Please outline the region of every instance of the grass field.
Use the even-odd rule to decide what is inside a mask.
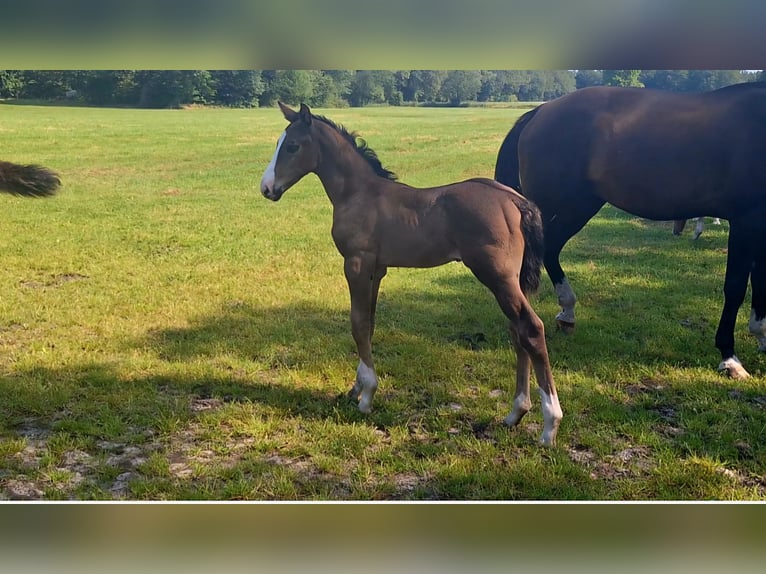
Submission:
[[[0,105],[0,160],[40,163],[60,171],[65,186],[58,197],[41,201],[0,196],[0,498],[89,499],[421,500],[444,499],[751,500],[765,498],[766,363],[746,329],[749,301],[738,316],[737,353],[754,377],[744,383],[727,380],[714,371],[719,357],[712,340],[721,308],[727,225],[709,226],[698,241],[671,236],[669,223],[646,222],[607,207],[565,248],[563,262],[579,299],[577,332],[570,337],[555,331],[556,300],[547,277],[532,304],[546,323],[549,349],[564,414],[557,447],[545,450],[536,445],[542,424],[538,401],[517,430],[500,424],[510,407],[515,362],[501,313],[488,292],[458,263],[431,270],[391,270],[382,285],[374,349],[381,381],[372,415],[364,416],[341,395],[351,386],[357,362],[348,319],[348,297],[340,259],[329,236],[331,208],[316,178],[310,175],[275,205],[259,196],[258,183],[285,122],[277,110],[196,109],[159,111]],[[372,108],[317,111],[359,132],[402,181],[421,187],[492,174],[499,144],[521,110],[488,108],[452,109]]]

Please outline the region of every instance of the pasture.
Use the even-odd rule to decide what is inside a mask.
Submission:
[[[391,269],[382,283],[373,348],[380,382],[372,414],[363,416],[346,397],[357,365],[343,265],[330,237],[331,207],[317,179],[310,175],[275,205],[259,195],[259,180],[286,123],[278,109],[127,110],[0,105],[0,160],[39,163],[59,171],[64,186],[56,198],[37,200],[0,196],[0,499],[431,500],[759,500],[766,497],[766,361],[747,332],[749,293],[735,329],[738,354],[754,376],[747,381],[728,381],[715,371],[719,357],[712,340],[721,309],[727,226],[708,226],[699,240],[671,236],[671,223],[647,222],[607,207],[564,249],[562,263],[579,298],[577,332],[569,337],[555,330],[556,297],[546,275],[532,305],[546,324],[548,347],[564,416],[554,449],[537,446],[542,420],[536,394],[532,410],[514,431],[500,424],[512,401],[515,361],[503,317],[490,293],[459,263],[428,270]],[[315,110],[359,133],[405,184],[427,186],[492,174],[499,145],[522,110],[506,108],[421,109],[405,108]]]

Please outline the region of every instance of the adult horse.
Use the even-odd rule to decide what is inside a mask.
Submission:
[[[383,168],[376,154],[359,137],[324,117],[315,115],[304,104],[296,111],[279,102],[280,108],[289,125],[279,138],[275,153],[261,180],[261,192],[269,200],[278,201],[287,190],[309,173],[317,174],[333,207],[332,237],[344,261],[344,268],[351,299],[351,327],[360,360],[349,396],[358,403],[359,410],[368,414],[378,384],[371,348],[379,286],[389,267],[431,267],[461,260],[493,294],[510,322],[511,339],[517,354],[516,388],[512,410],[503,421],[510,426],[516,425],[531,407],[529,388],[530,362],[534,369],[541,395],[544,424],[541,441],[545,446],[554,444],[562,414],[549,362],[543,324],[525,297],[539,285],[542,253],[542,225],[537,207],[513,190],[489,179],[475,179],[427,189],[418,189],[397,182],[394,174]]]
[[[53,195],[58,189],[60,185],[60,179],[56,173],[44,167],[33,165],[22,165],[0,161],[0,191],[14,195],[33,197],[41,197]]]
[[[758,339],[760,351],[766,350],[766,135],[766,82],[739,84],[703,94],[680,94],[636,88],[598,87],[582,89],[542,105],[524,114],[508,133],[499,151],[494,178],[515,188],[537,204],[542,212],[545,234],[544,265],[554,285],[562,310],[556,318],[565,330],[574,328],[576,298],[559,263],[559,254],[565,245],[607,202],[634,215],[653,220],[680,220],[706,215],[729,220],[730,226],[723,309],[715,338],[722,360],[718,368],[736,379],[750,376],[734,353],[734,330],[737,312],[745,296],[749,276],[752,288],[752,306],[748,329]]]

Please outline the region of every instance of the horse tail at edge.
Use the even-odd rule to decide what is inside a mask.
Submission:
[[[503,141],[498,153],[494,175],[494,179],[514,189],[523,194],[523,192],[520,181],[518,151],[518,147],[519,139],[524,128],[540,109],[541,105],[520,116]]]
[[[0,161],[0,192],[8,193],[14,195],[32,197],[44,197],[54,195],[61,184],[58,174],[47,168],[36,165],[21,165]]]
[[[521,214],[521,226],[525,244],[519,281],[522,291],[526,295],[536,292],[540,285],[544,251],[544,239],[542,218],[538,207],[531,201],[525,198],[520,197],[513,199]]]

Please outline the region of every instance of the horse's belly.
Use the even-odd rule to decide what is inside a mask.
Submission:
[[[392,242],[382,248],[378,258],[380,264],[391,267],[403,267],[422,268],[439,266],[454,261],[460,261],[460,255],[457,250],[445,245],[431,245],[420,243],[407,244],[396,242]]]

